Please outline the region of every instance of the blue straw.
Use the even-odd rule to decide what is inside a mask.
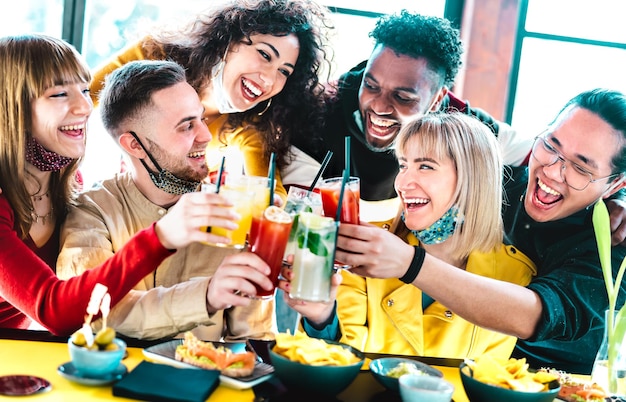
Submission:
[[[335,219],[336,223],[340,221],[341,212],[343,208],[342,207],[343,200],[344,196],[344,191],[349,177],[349,173],[348,171],[344,169],[343,173],[341,186],[338,200],[338,204]]]
[[[346,136],[344,139],[345,154],[344,157],[345,162],[345,166],[344,168],[347,173],[348,177],[350,176],[351,155],[350,144],[350,136]]]
[[[268,205],[271,206],[273,205],[274,182],[275,178],[275,172],[276,164],[275,159],[275,155],[272,151],[270,159],[269,176],[269,196]]]
[[[218,175],[216,185],[216,193],[219,193],[220,187],[221,185],[224,168],[225,162],[225,156],[222,156],[220,167],[218,173]]]

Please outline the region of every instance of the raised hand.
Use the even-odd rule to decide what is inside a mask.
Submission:
[[[169,210],[167,214],[156,223],[156,232],[162,244],[169,249],[176,249],[185,247],[194,242],[215,243],[230,243],[227,238],[209,233],[200,229],[213,226],[223,227],[231,230],[237,227],[237,220],[239,216],[228,206],[232,205],[224,198],[218,194],[196,192],[183,195],[175,205]]]
[[[207,306],[209,313],[213,313],[217,311],[235,306],[246,306],[252,301],[247,295],[254,296],[256,293],[254,283],[265,289],[272,289],[273,285],[268,276],[270,272],[269,266],[258,256],[250,252],[243,252],[227,256],[220,265],[210,281],[207,293]]]
[[[291,288],[290,282],[293,278],[293,270],[288,266],[284,266],[281,272],[282,279],[279,282],[279,288],[283,290],[285,303],[290,307],[315,324],[320,324],[326,321],[332,313],[337,293],[338,288],[343,278],[339,272],[332,275],[331,282],[330,300],[327,302],[311,302],[293,299],[289,295]]]

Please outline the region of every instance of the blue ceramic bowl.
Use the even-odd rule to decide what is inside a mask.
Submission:
[[[97,378],[109,375],[117,369],[121,362],[125,353],[126,347],[126,343],[122,340],[117,338],[113,341],[118,347],[113,350],[104,350],[90,349],[75,345],[70,338],[68,341],[68,347],[71,360],[77,372],[86,377]]]
[[[470,402],[498,401],[515,402],[553,402],[557,396],[560,389],[560,385],[558,380],[552,381],[549,385],[549,390],[541,392],[526,392],[508,389],[481,382],[473,378],[470,367],[465,363],[460,364],[461,379],[467,396]]]
[[[424,363],[407,358],[391,357],[374,359],[370,364],[370,371],[376,380],[386,388],[393,391],[398,392],[400,391],[398,378],[392,377],[388,375],[389,371],[396,367],[401,363],[411,364],[426,375],[438,377],[443,377],[443,374],[438,370]]]
[[[450,402],[454,391],[454,386],[443,378],[426,375],[406,374],[399,377],[400,394],[403,402]]]
[[[319,366],[309,365],[293,361],[273,351],[276,342],[272,342],[269,347],[269,351],[271,362],[274,368],[274,375],[289,389],[296,389],[299,391],[309,392],[313,394],[335,395],[341,392],[352,383],[359,373],[364,361],[364,354],[351,346],[339,342],[325,341],[329,344],[335,344],[351,351],[354,355],[358,357],[359,361],[350,365],[338,366]]]

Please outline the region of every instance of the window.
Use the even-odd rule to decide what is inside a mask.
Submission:
[[[31,32],[44,33],[61,38],[63,23],[63,0],[31,0],[11,3],[11,11],[4,9],[0,16],[0,36],[11,35]]]
[[[509,113],[512,125],[524,135],[534,136],[549,124],[566,102],[580,92],[598,87],[605,87],[626,92],[626,77],[622,71],[626,61],[626,37],[621,14],[616,11],[621,9],[623,0],[598,0],[591,2],[560,0],[543,1],[537,0],[522,1],[521,22],[517,71],[513,71],[512,92],[509,102]]]

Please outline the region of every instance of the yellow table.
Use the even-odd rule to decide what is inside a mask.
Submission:
[[[23,340],[0,339],[0,376],[7,375],[27,374],[44,378],[52,383],[52,390],[42,393],[18,398],[22,400],[69,401],[131,401],[131,399],[113,397],[111,386],[88,386],[75,383],[60,376],[57,372],[57,368],[70,360],[66,343]],[[252,389],[242,390],[236,390],[220,385],[213,393],[207,401],[212,402],[234,402],[243,401],[250,402],[254,400],[254,393]],[[455,392],[453,397],[455,402],[468,402],[464,392],[457,367],[450,367],[434,366],[443,372],[445,378],[455,386]],[[122,362],[130,371],[145,358],[140,347],[128,347],[129,356]],[[366,376],[365,380],[368,388],[376,392],[381,389],[373,377],[369,377],[369,373],[361,373],[360,376]],[[16,397],[0,396],[0,401],[17,401]],[[361,380],[355,387],[364,386]],[[350,391],[349,387],[343,394]]]
[[[122,401],[132,401],[126,398],[113,397],[111,386],[88,386],[75,383],[60,376],[57,372],[57,367],[70,360],[66,344],[62,343],[0,339],[0,375],[8,375],[25,374],[38,376],[50,381],[53,387],[50,391],[30,396],[18,398],[22,400],[39,400],[64,402],[71,401],[107,401],[111,400]],[[235,390],[220,385],[210,397],[209,402],[253,401],[254,397],[253,389],[243,390]],[[130,371],[145,358],[140,348],[128,348],[129,356],[122,361]],[[6,397],[0,396],[0,400],[16,402],[16,397]]]

